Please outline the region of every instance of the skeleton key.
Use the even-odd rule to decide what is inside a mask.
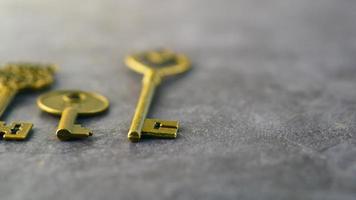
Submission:
[[[133,70],[144,75],[142,82],[142,88],[141,92],[128,134],[128,139],[133,142],[138,142],[142,135],[164,138],[176,138],[179,125],[177,121],[171,121],[156,119],[146,119],[147,113],[153,97],[156,87],[160,84],[163,77],[179,74],[187,71],[190,67],[190,63],[187,57],[183,55],[174,53],[168,50],[159,50],[153,51],[144,52],[128,56],[125,61],[126,65]]]
[[[15,63],[6,65],[0,69],[0,116],[2,116],[5,110],[16,95],[19,91],[26,90],[36,90],[44,88],[50,85],[55,81],[53,75],[57,68],[53,65],[43,65],[27,63]],[[24,140],[33,127],[33,123],[18,122],[14,122],[7,126],[5,122],[0,121],[0,135],[3,139],[8,140]]]
[[[37,101],[39,108],[48,113],[58,115],[62,115],[56,132],[57,137],[61,140],[68,140],[84,138],[91,136],[93,134],[90,129],[85,128],[78,124],[74,124],[78,115],[86,116],[90,116],[98,114],[107,110],[109,106],[109,102],[106,97],[99,95],[99,94],[73,90],[67,90],[65,91],[56,91],[45,94],[39,97]]]

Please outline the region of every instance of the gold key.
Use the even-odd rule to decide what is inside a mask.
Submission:
[[[91,93],[82,91],[72,90],[65,90],[63,91],[56,91],[45,94],[39,97],[37,101],[39,108],[46,112],[56,115],[60,115],[61,117],[56,133],[57,137],[61,140],[68,140],[85,138],[93,135],[92,131],[78,124],[74,124],[78,116],[90,116],[98,114],[103,112],[107,110],[109,106],[109,102],[106,97],[100,95],[95,93]]]
[[[57,68],[53,65],[45,65],[26,63],[15,63],[6,65],[0,69],[0,117],[4,114],[5,110],[16,95],[19,91],[26,90],[36,90],[44,88],[50,85],[55,81],[53,76]],[[0,137],[6,140],[24,140],[33,127],[33,123],[18,122],[14,122],[9,125],[2,121],[0,121]]]
[[[144,75],[142,82],[142,88],[141,92],[128,134],[128,139],[133,142],[138,142],[142,135],[164,138],[176,138],[179,125],[177,121],[171,121],[156,119],[146,119],[147,113],[153,97],[156,87],[160,84],[163,77],[179,74],[187,71],[190,67],[190,63],[187,57],[183,55],[174,53],[168,50],[159,50],[155,51],[151,51],[134,54],[127,57],[125,62],[128,67],[133,70]]]

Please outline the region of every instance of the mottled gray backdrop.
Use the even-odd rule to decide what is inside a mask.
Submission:
[[[73,88],[100,92],[108,97],[112,103],[110,112],[104,115],[80,120],[83,125],[92,129],[96,134],[88,140],[72,142],[61,142],[53,135],[59,118],[40,112],[34,102],[41,92],[20,94],[3,119],[10,122],[16,119],[34,122],[35,128],[31,137],[27,142],[10,142],[0,141],[0,200],[57,200],[61,199],[90,200],[178,199],[182,200],[199,199],[267,199],[276,200],[289,199],[350,200],[356,198],[356,11],[356,0],[181,0],[172,1],[159,0],[0,0],[0,62],[19,61],[31,61],[52,62],[60,66],[56,83],[51,89]],[[168,80],[160,88],[150,116],[181,121],[181,129],[177,140],[146,140],[136,144],[129,143],[126,136],[140,91],[140,77],[123,65],[123,57],[130,52],[158,47],[168,47],[187,54],[192,60],[193,70],[184,76]]]

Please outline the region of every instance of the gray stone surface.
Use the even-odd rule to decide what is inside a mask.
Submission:
[[[348,0],[221,0],[217,1],[199,0],[166,1],[162,0],[96,0],[91,1],[69,0],[0,0],[0,61],[40,61],[57,63],[61,68],[53,89],[74,88],[100,92],[110,98],[112,104],[110,112],[104,115],[79,121],[94,130],[96,135],[87,140],[72,142],[59,142],[53,134],[59,118],[42,113],[34,104],[39,94],[20,94],[5,117],[8,122],[16,119],[34,122],[36,126],[29,142],[0,142],[0,200],[89,199],[269,199],[321,199],[351,200],[356,198],[356,142],[355,138],[356,122],[356,1]],[[122,62],[126,53],[163,46],[188,54],[194,65],[194,70],[180,78],[168,80],[160,89],[150,116],[168,119],[179,119],[182,127],[177,140],[146,140],[134,145],[127,141],[126,136],[140,90],[140,76],[127,69]]]

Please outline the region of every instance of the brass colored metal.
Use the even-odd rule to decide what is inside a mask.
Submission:
[[[54,82],[54,74],[56,70],[56,66],[52,65],[44,65],[28,63],[13,63],[6,65],[0,69],[0,116],[2,116],[9,105],[18,92],[25,90],[37,90],[42,89],[50,85]],[[33,127],[32,123],[19,122],[15,122],[7,126],[5,122],[0,121],[0,135],[3,139],[8,140],[24,140]]]
[[[157,119],[145,119],[144,122],[141,133],[144,135],[146,135],[155,137],[168,138],[176,138],[177,134],[177,131],[179,127],[179,123],[176,121],[169,121]]]
[[[39,97],[37,103],[40,109],[51,114],[58,115],[62,115],[56,132],[57,137],[61,140],[68,140],[84,138],[91,136],[93,134],[91,130],[83,127],[75,122],[78,116],[90,116],[98,114],[107,110],[109,106],[109,102],[106,97],[100,95],[95,93],[91,93],[77,90],[66,90],[62,91],[58,91],[50,92]]]
[[[128,139],[133,142],[138,142],[143,134],[144,135],[165,138],[176,138],[179,125],[177,121],[171,121],[155,119],[146,119],[147,114],[156,88],[161,82],[163,77],[179,74],[189,70],[190,66],[190,61],[185,55],[173,53],[171,50],[161,50],[144,52],[128,56],[125,61],[126,65],[133,70],[144,75],[142,82],[142,88],[141,92],[128,134]]]
[[[22,140],[26,139],[28,134],[31,130],[33,126],[33,124],[31,123],[18,122],[10,124],[12,125],[7,126],[5,123],[5,122],[0,121],[1,132],[3,132],[3,139],[8,140]]]

